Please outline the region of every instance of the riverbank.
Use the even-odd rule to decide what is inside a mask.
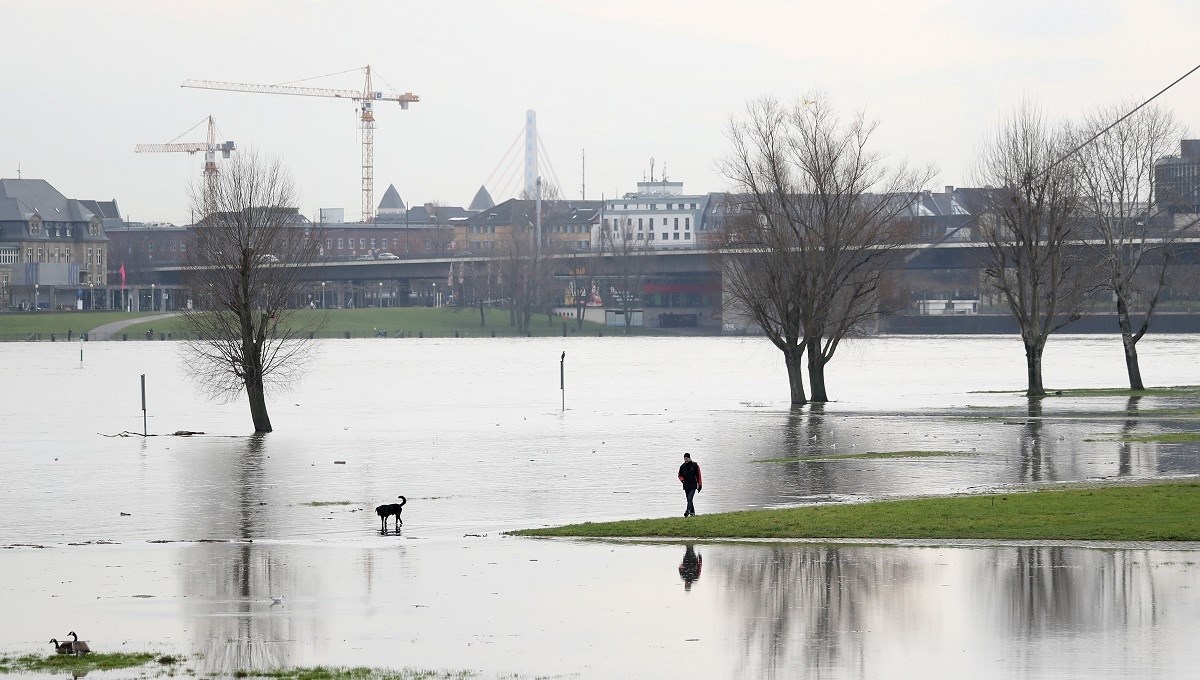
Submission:
[[[746,511],[694,516],[579,524],[509,532],[517,536],[632,538],[797,538],[930,539],[1165,541],[1200,541],[1200,481],[1186,481],[1124,486],[1096,486],[981,495],[925,498],[855,504]]]

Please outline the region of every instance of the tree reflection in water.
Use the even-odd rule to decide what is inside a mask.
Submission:
[[[1132,434],[1138,423],[1137,413],[1139,403],[1142,397],[1138,395],[1129,395],[1126,407],[1127,416],[1122,426],[1121,433],[1122,437],[1119,446],[1119,453],[1118,476],[1124,477],[1132,474],[1132,462],[1133,442],[1128,440],[1128,436]]]
[[[747,552],[728,569],[725,579],[736,624],[745,626],[737,632],[743,646],[738,677],[816,677],[824,669],[837,667],[846,675],[860,676],[865,671],[864,632],[870,614],[884,603],[903,600],[916,568],[900,554],[890,554],[884,560],[872,549],[790,545]]]
[[[1021,641],[1043,639],[1050,635],[1077,634],[1092,631],[1110,631],[1126,629],[1147,629],[1159,623],[1163,596],[1159,594],[1153,569],[1154,557],[1146,550],[1102,550],[1066,547],[1025,547],[987,549],[988,559],[979,560],[980,582],[987,585],[976,591],[982,599],[981,607],[1001,613],[1003,626]]]
[[[291,645],[288,641],[298,636],[291,630],[293,622],[272,599],[292,590],[296,581],[294,572],[286,566],[282,556],[269,545],[251,543],[253,538],[262,535],[263,524],[267,521],[264,499],[264,435],[255,434],[248,441],[243,455],[234,456],[229,485],[233,489],[231,508],[219,494],[208,496],[216,507],[196,509],[214,523],[207,529],[217,536],[228,530],[231,519],[240,543],[217,542],[203,543],[195,548],[196,561],[184,565],[185,592],[205,610],[197,614],[193,648],[201,653],[203,672],[232,673],[239,670],[279,668],[290,664]]]

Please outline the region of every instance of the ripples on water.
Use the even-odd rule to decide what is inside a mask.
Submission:
[[[700,338],[322,341],[316,362],[295,391],[271,397],[275,434],[251,438],[244,403],[214,404],[197,397],[170,342],[88,344],[80,369],[77,344],[2,344],[5,482],[0,495],[8,509],[0,543],[49,546],[0,550],[6,580],[0,595],[33,613],[0,623],[0,650],[24,650],[79,619],[117,641],[204,652],[211,670],[288,663],[355,663],[644,677],[719,677],[874,676],[897,668],[1028,671],[1125,677],[1147,664],[1167,675],[1198,666],[1189,646],[1166,649],[1164,641],[1197,633],[1196,553],[1044,547],[960,548],[698,545],[703,573],[685,593],[679,572],[684,545],[620,545],[497,538],[500,531],[544,524],[678,514],[683,507],[674,471],[684,450],[702,464],[707,484],[697,499],[699,512],[988,489],[998,485],[1188,474],[1200,471],[1195,446],[1120,443],[1114,435],[1194,428],[1196,422],[1155,415],[1172,400],[1145,398],[1131,408],[1126,398],[1048,399],[1032,414],[1020,394],[976,391],[1021,390],[1023,355],[1015,337],[867,339],[842,348],[830,368],[831,405],[790,411],[778,352],[760,339]],[[1124,361],[1116,337],[1054,338],[1046,356],[1046,383],[1053,388],[1120,386]],[[1144,340],[1142,369],[1149,385],[1197,384],[1194,336]],[[150,431],[205,430],[204,437],[107,438],[99,435],[141,429],[138,374],[148,374]],[[830,454],[907,450],[961,452],[932,458],[806,462]],[[407,495],[402,536],[380,537],[373,507]],[[558,358],[567,350],[566,413],[560,410]],[[795,463],[753,462],[791,456]]]

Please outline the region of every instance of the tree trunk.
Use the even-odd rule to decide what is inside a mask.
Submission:
[[[1129,382],[1131,390],[1145,390],[1142,380],[1136,347],[1136,342],[1133,335],[1128,306],[1123,296],[1118,293],[1117,298],[1117,307],[1118,321],[1121,332]]]
[[[1039,397],[1045,395],[1045,391],[1042,381],[1042,348],[1035,343],[1028,341],[1026,342],[1027,374],[1028,383],[1027,394],[1028,397]]]
[[[809,379],[812,392],[811,402],[825,402],[829,401],[826,390],[824,368],[826,361],[821,349],[821,338],[810,338],[805,341],[807,346]]]
[[[1131,335],[1123,335],[1123,340],[1128,377],[1131,390],[1140,391],[1145,389],[1140,371],[1139,361],[1137,353],[1136,344]]]
[[[267,409],[263,381],[257,377],[246,381],[246,388],[255,432],[261,433],[273,431]]]
[[[785,362],[789,378],[791,406],[805,405],[808,401],[805,392],[802,361],[804,350],[803,346],[784,349]]]
[[[486,326],[485,315],[484,301],[481,299],[478,306],[479,307],[480,323],[481,327]]]

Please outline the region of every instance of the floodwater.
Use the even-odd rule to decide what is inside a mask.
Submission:
[[[702,465],[707,484],[696,500],[699,512],[979,491],[1076,481],[1190,476],[1200,473],[1200,448],[1193,444],[1128,443],[1120,435],[1200,430],[1200,419],[1167,415],[1169,409],[1200,407],[1176,397],[1049,397],[1033,412],[1020,395],[1025,368],[1019,340],[1008,337],[900,337],[857,341],[841,348],[828,373],[833,404],[791,411],[778,351],[756,338],[619,338],[318,341],[310,368],[293,390],[270,398],[274,434],[252,438],[245,404],[208,402],[188,378],[175,343],[85,343],[57,343],[0,345],[3,420],[0,551],[0,653],[49,652],[48,640],[75,629],[98,650],[150,650],[193,656],[188,664],[202,672],[325,664],[474,670],[489,678],[508,673],[593,678],[930,677],[1195,677],[1200,667],[1200,545],[989,544],[900,542],[895,544],[563,541],[500,536],[509,529],[573,522],[682,514],[684,501],[674,474],[684,450]],[[1121,386],[1124,376],[1120,342],[1111,336],[1066,336],[1050,341],[1045,382],[1052,388]],[[1169,336],[1142,341],[1143,375],[1151,385],[1199,384],[1198,336]],[[402,532],[381,535],[373,506],[407,496]],[[137,376],[146,373],[149,432],[204,431],[203,437],[111,437],[143,428]],[[830,460],[828,454],[913,450],[958,452],[927,458]],[[565,391],[559,391],[560,353],[565,350]]]

